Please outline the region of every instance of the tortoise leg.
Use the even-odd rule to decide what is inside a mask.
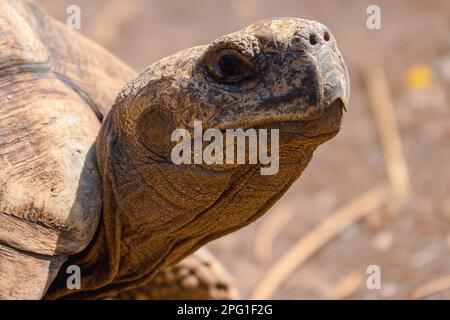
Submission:
[[[239,298],[239,294],[233,280],[224,267],[210,252],[203,248],[183,260],[176,265],[167,268],[158,273],[147,285],[123,292],[116,297],[117,299],[134,300],[230,300]]]

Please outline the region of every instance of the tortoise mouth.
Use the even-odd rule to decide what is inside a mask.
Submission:
[[[339,129],[340,121],[345,110],[346,112],[346,107],[343,99],[339,97],[328,104],[317,106],[312,106],[305,111],[300,113],[290,113],[275,115],[269,115],[253,120],[242,119],[236,120],[232,123],[213,124],[206,122],[204,125],[203,130],[212,129],[216,129],[225,134],[226,130],[232,130],[263,129],[279,129],[281,133],[283,131],[294,133],[301,127],[311,127],[310,124],[315,123],[315,127],[319,127],[318,123],[322,123],[322,129],[319,135],[330,133],[332,133]],[[338,119],[333,119],[338,122],[337,128],[333,121],[330,121],[330,118],[340,118]],[[314,135],[310,135],[312,138]]]
[[[346,106],[341,98],[337,98],[328,105],[321,109],[324,110],[314,117],[307,117],[303,119],[297,119],[293,116],[292,119],[278,120],[267,119],[267,121],[262,120],[257,123],[239,128],[244,130],[251,129],[259,130],[260,129],[278,129],[282,136],[291,135],[295,135],[313,139],[314,138],[328,135],[333,136],[340,130],[344,111],[346,111]],[[225,134],[226,129],[238,129],[238,127],[229,126],[231,127],[219,130]]]
[[[343,101],[339,98],[330,104],[318,118],[310,120],[274,121],[268,123],[251,126],[241,130],[254,129],[257,133],[261,129],[266,129],[269,136],[267,142],[271,145],[272,134],[271,129],[279,130],[278,142],[279,148],[280,164],[297,164],[302,158],[305,152],[304,145],[317,146],[333,138],[340,131],[344,111],[345,109]],[[221,171],[233,170],[241,165],[227,162],[226,164],[201,164],[200,167],[210,170]],[[249,149],[245,149],[245,159],[249,159]],[[226,129],[221,130],[223,137],[227,137]]]
[[[299,135],[306,138],[311,138],[311,139],[330,135],[333,136],[340,130],[342,122],[343,113],[346,109],[344,104],[341,98],[337,98],[328,106],[324,110],[317,118],[297,121],[288,121],[280,122],[274,125],[279,125],[279,129],[281,133],[292,135]]]
[[[279,130],[280,138],[280,143],[294,143],[296,142],[291,140],[312,140],[326,138],[326,140],[330,139],[338,133],[341,127],[343,112],[347,110],[344,103],[341,98],[337,98],[327,106],[324,107],[322,112],[317,116],[305,119],[287,119],[283,120],[263,119],[257,122],[245,125],[231,125],[216,129],[221,132],[224,137],[227,135],[227,130],[241,130],[245,131],[249,129],[253,129],[257,132],[262,129],[269,130]],[[214,128],[202,128],[202,132]],[[194,135],[191,135],[191,140],[194,140]]]

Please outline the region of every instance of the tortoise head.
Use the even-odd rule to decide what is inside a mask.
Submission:
[[[287,18],[277,18],[258,22],[240,31],[219,38],[208,45],[191,48],[160,60],[142,72],[123,89],[102,127],[97,146],[100,170],[108,191],[104,201],[114,201],[114,207],[120,217],[122,239],[132,251],[124,254],[141,257],[133,260],[143,266],[149,274],[165,265],[174,263],[208,241],[247,225],[268,210],[300,175],[318,145],[333,137],[340,129],[343,112],[349,97],[349,81],[346,67],[330,30],[318,22]],[[261,168],[270,166],[259,161],[255,163],[237,163],[223,159],[227,151],[223,150],[221,164],[219,148],[231,149],[226,143],[214,145],[214,161],[196,161],[195,137],[205,134],[200,142],[201,153],[209,146],[206,131],[214,129],[214,141],[227,137],[227,128],[256,133],[258,137],[269,136],[270,140],[259,140],[256,149],[249,146],[245,151],[246,159],[250,159],[252,151],[265,149],[261,143],[266,141],[274,162],[278,161],[278,167],[269,174],[262,174]],[[180,151],[180,142],[193,148],[183,149],[180,155],[190,160],[179,163],[173,160],[174,148]],[[136,269],[136,265],[123,263],[123,275]],[[104,215],[108,215],[110,206],[105,206]]]

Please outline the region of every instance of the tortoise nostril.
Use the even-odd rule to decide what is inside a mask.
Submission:
[[[330,35],[329,32],[325,31],[323,37],[324,35],[324,40],[327,41],[331,40],[330,39]]]
[[[315,34],[311,34],[309,38],[309,41],[311,45],[313,45],[317,44],[318,40],[316,35]]]

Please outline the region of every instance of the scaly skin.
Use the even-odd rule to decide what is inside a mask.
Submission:
[[[101,47],[53,19],[32,2],[17,0],[1,0],[0,5],[0,104],[0,272],[0,299],[41,299],[68,256],[83,251],[91,240],[97,227],[102,207],[102,182],[97,168],[95,146],[94,142],[100,128],[100,123],[109,111],[120,88],[137,73]],[[150,297],[170,298],[171,294],[177,297],[189,298],[202,296],[206,298],[232,297],[231,283],[214,267],[219,261],[206,265],[201,263],[203,255],[196,252],[193,256],[161,274],[148,287]],[[192,277],[198,275],[199,286],[177,291],[186,280],[181,276],[187,269]],[[214,281],[207,283],[199,277],[206,274]],[[165,277],[173,271],[176,277]],[[226,290],[215,290],[217,285]]]
[[[103,210],[98,229],[89,246],[82,252],[69,258],[68,264],[77,264],[82,270],[82,289],[74,292],[65,288],[65,274],[61,273],[48,291],[47,298],[106,298],[146,284],[161,270],[175,264],[208,242],[247,225],[267,211],[300,175],[310,160],[315,149],[322,143],[332,138],[340,129],[343,112],[349,96],[349,82],[346,68],[332,35],[325,26],[317,22],[298,19],[279,18],[258,22],[238,32],[221,37],[209,45],[191,48],[162,59],[142,72],[125,86],[102,125],[97,142],[97,155],[100,174],[103,182]],[[192,129],[194,120],[202,120],[204,129],[215,128],[222,130],[229,128],[280,128],[280,166],[277,175],[260,175],[260,165],[174,165],[169,157],[175,142],[171,142],[171,133],[178,128]],[[227,53],[236,56],[235,71],[226,73],[218,60]]]
[[[174,266],[166,268],[160,272],[151,280],[149,284],[121,293],[115,298],[130,300],[172,300],[176,299],[183,300],[230,300],[239,298],[239,294],[234,281],[221,264],[207,250],[203,248],[192,254]]]

